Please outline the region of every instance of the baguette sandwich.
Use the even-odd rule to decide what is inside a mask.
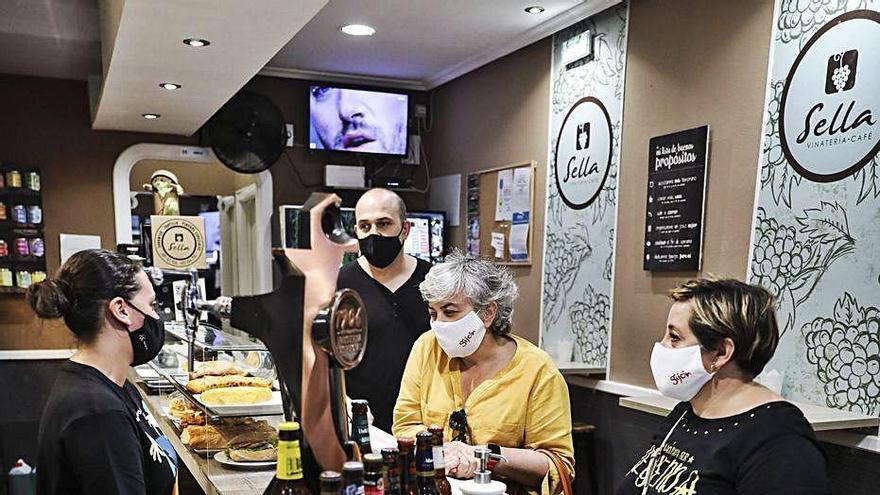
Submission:
[[[223,376],[207,376],[190,380],[187,384],[187,389],[192,393],[201,394],[209,390],[220,388],[243,387],[261,387],[271,389],[272,382],[268,379],[256,377],[250,377],[238,375],[225,375]]]

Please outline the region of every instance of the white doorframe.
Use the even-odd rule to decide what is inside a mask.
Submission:
[[[115,231],[115,244],[132,242],[130,194],[130,173],[136,162],[147,159],[221,164],[210,148],[201,147],[151,143],[139,143],[129,147],[118,156],[113,168],[112,176]],[[259,220],[257,233],[254,241],[256,260],[255,265],[260,268],[254,273],[257,292],[269,292],[272,288],[271,239],[271,221],[273,197],[272,175],[267,170],[255,175],[255,189],[256,213]]]

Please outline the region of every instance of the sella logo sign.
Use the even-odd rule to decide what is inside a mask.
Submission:
[[[609,173],[611,162],[612,131],[610,117],[604,104],[595,97],[585,97],[574,104],[564,119],[559,132],[554,153],[555,171],[555,182],[561,198],[567,206],[573,209],[582,209],[587,207],[597,198],[603,187]]]
[[[855,173],[872,160],[880,150],[880,52],[880,11],[858,10],[843,14],[828,22],[811,37],[796,58],[785,81],[780,108],[779,130],[782,149],[788,162],[800,175],[817,182],[834,182]]]

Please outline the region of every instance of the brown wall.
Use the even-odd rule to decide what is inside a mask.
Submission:
[[[129,146],[139,143],[199,144],[197,137],[91,130],[86,82],[0,75],[0,99],[3,103],[3,116],[0,120],[0,161],[40,167],[42,178],[47,266],[50,274],[59,267],[59,232],[101,235],[104,249],[115,247],[111,176],[116,157]],[[359,159],[351,154],[311,152],[299,145],[290,152],[290,162],[284,157],[272,167],[274,204],[302,203],[310,192],[322,188],[324,163],[357,164]],[[64,347],[69,340],[62,325],[48,323],[45,332],[26,309],[23,297],[16,295],[0,295],[0,349]],[[280,108],[287,121],[295,125],[296,143],[305,144],[307,125],[307,82],[273,78],[256,78],[246,88],[269,96]],[[411,209],[424,209],[427,203],[424,194],[406,194],[404,198]],[[345,204],[354,204],[359,194],[344,193]],[[315,187],[304,187],[294,172],[295,166],[306,183]],[[413,94],[413,101],[424,101],[424,94]],[[368,165],[376,165],[377,160],[365,160]]]
[[[625,89],[616,258],[610,367],[611,380],[654,387],[649,366],[650,348],[662,335],[669,306],[666,291],[688,278],[708,273],[744,278],[747,262],[761,131],[773,2],[754,0],[737,2],[694,0],[638,0],[631,6]],[[647,182],[648,142],[651,137],[704,124],[710,124],[710,148],[705,216],[703,272],[661,274],[642,271]]]
[[[537,161],[534,210],[535,220],[533,263],[531,267],[516,267],[512,269],[520,289],[520,297],[514,315],[514,332],[537,343],[538,332],[543,229],[546,168],[551,45],[548,38],[518,51],[436,89],[432,98],[433,126],[425,141],[432,177],[462,172],[462,187],[466,188],[466,173],[508,164]],[[464,249],[464,227],[451,228],[451,245]],[[461,202],[462,225],[466,214],[466,203],[463,191]]]

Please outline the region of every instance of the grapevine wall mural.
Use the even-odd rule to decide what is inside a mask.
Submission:
[[[777,295],[781,340],[775,356],[765,369],[783,373],[783,395],[790,399],[875,415],[880,413],[880,206],[880,90],[880,0],[777,0],[760,162],[759,187],[749,270],[750,280],[766,287]]]
[[[606,365],[610,325],[614,232],[617,210],[617,176],[621,126],[628,5],[623,3],[566,29],[554,35],[551,90],[550,149],[548,160],[547,203],[543,264],[541,344],[559,362],[573,361],[586,367],[602,367]],[[565,65],[561,62],[561,45],[588,29],[593,37],[593,60]],[[571,356],[560,356],[558,352],[562,341],[573,343]]]

